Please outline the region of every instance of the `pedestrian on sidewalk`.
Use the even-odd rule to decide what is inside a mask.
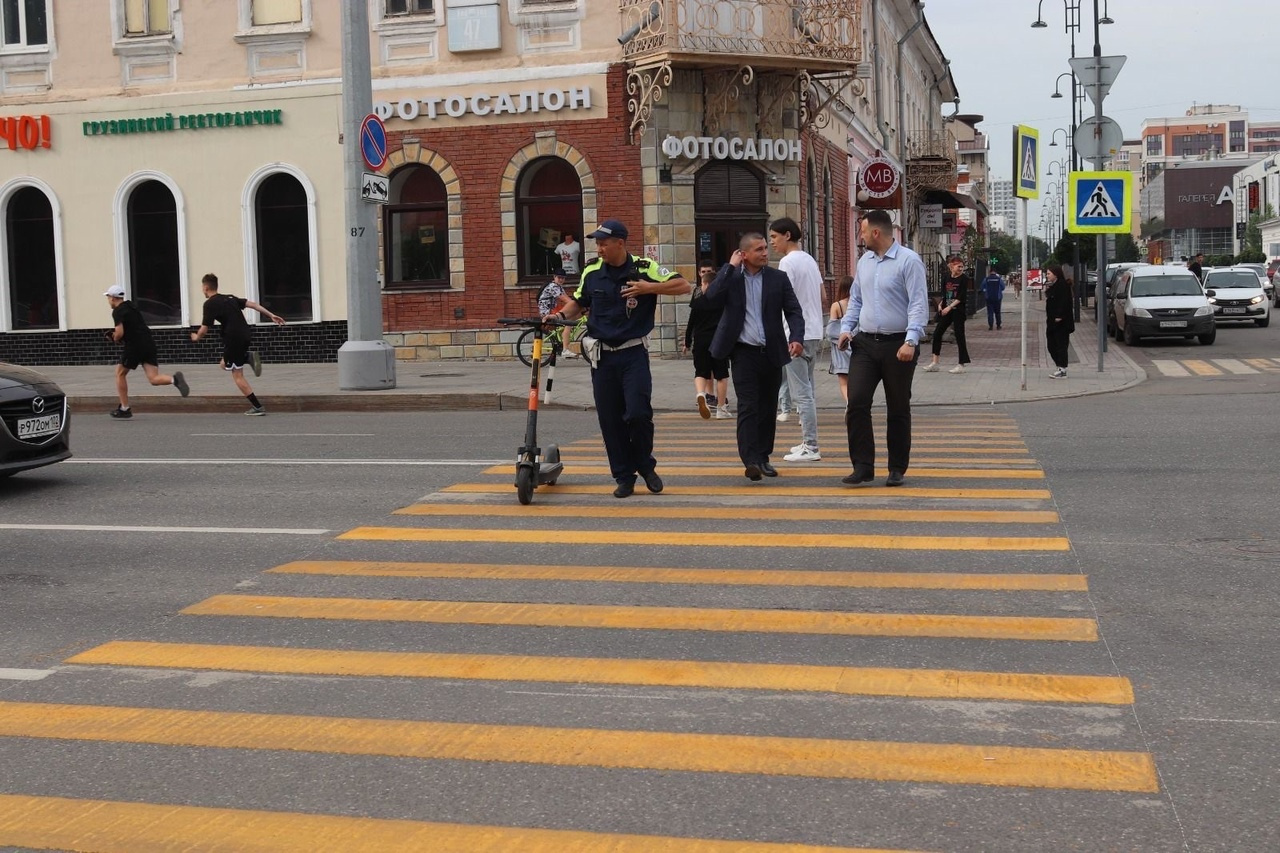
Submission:
[[[108,340],[124,344],[119,363],[116,367],[116,387],[119,404],[109,415],[117,419],[127,419],[132,417],[128,388],[128,373],[141,365],[150,384],[154,386],[173,385],[184,398],[189,395],[189,387],[181,371],[176,371],[172,376],[160,373],[158,369],[157,349],[151,332],[139,309],[127,298],[124,286],[112,285],[104,294],[112,310],[114,329],[107,333]]]
[[[818,441],[815,381],[815,369],[820,349],[824,327],[822,322],[823,276],[814,258],[800,247],[803,234],[799,225],[791,218],[784,217],[775,220],[770,226],[768,239],[772,249],[780,258],[777,268],[786,274],[803,314],[805,330],[802,353],[784,365],[784,386],[789,392],[788,396],[798,412],[802,435],[801,443],[791,448],[784,458],[786,462],[812,462],[821,460]],[[789,332],[784,321],[784,334]]]
[[[853,472],[841,481],[847,485],[860,485],[874,481],[876,452],[871,410],[876,389],[883,381],[887,411],[887,437],[889,472],[886,486],[902,486],[909,462],[911,443],[911,386],[918,358],[918,347],[928,316],[928,296],[924,264],[919,255],[895,241],[891,216],[885,210],[874,209],[866,213],[860,224],[860,240],[867,249],[858,260],[847,312],[843,318],[838,347],[852,347],[849,371],[849,401],[845,414]]]
[[[958,364],[948,372],[955,374],[964,373],[971,360],[967,348],[965,333],[965,324],[967,301],[972,281],[964,271],[964,264],[959,255],[951,255],[947,261],[949,274],[943,281],[943,293],[938,302],[935,328],[933,332],[931,362],[924,368],[924,372],[938,372],[944,332],[949,328],[953,328],[958,349]]]
[[[737,402],[737,445],[746,478],[754,481],[779,475],[768,459],[773,451],[777,423],[774,410],[788,358],[799,358],[804,352],[805,318],[786,273],[768,266],[768,246],[763,233],[745,233],[727,265],[721,268],[707,290],[706,297],[724,309],[712,343],[712,356],[730,358]]]
[[[982,284],[982,288],[985,298],[989,330],[1002,328],[1001,308],[1005,283],[1003,279],[994,269],[990,269]]]
[[[637,477],[642,477],[650,493],[662,492],[664,485],[656,470],[652,400],[652,376],[648,350],[659,294],[682,295],[690,293],[690,285],[682,276],[659,266],[653,259],[632,256],[627,249],[628,229],[622,222],[609,218],[587,237],[595,241],[599,256],[584,267],[579,288],[557,314],[561,320],[574,321],[587,311],[587,334],[581,343],[590,363],[594,401],[612,475],[616,483],[614,498],[627,498],[633,494]]]
[[[244,366],[250,366],[256,376],[261,376],[261,361],[258,352],[250,350],[253,332],[242,313],[246,308],[254,310],[281,327],[286,321],[255,301],[220,293],[217,276],[211,273],[202,277],[202,291],[206,299],[203,309],[201,326],[191,334],[192,343],[200,341],[215,324],[219,325],[223,343],[223,351],[219,364],[224,370],[229,371],[236,386],[246,398],[251,407],[244,414],[252,416],[263,416],[267,413],[243,374]]]
[[[1073,291],[1070,279],[1064,272],[1061,266],[1052,262],[1045,268],[1048,281],[1045,298],[1046,326],[1046,340],[1048,351],[1057,369],[1049,375],[1051,379],[1067,379],[1069,340],[1074,328]]]
[[[711,344],[722,310],[712,305],[705,297],[705,291],[715,276],[715,269],[708,263],[699,267],[699,282],[694,287],[691,298],[689,318],[686,326],[682,351],[693,355],[695,378],[695,401],[702,419],[710,419],[713,415],[720,420],[732,417],[728,407],[728,381],[730,370],[728,359],[716,359],[711,354]]]
[[[830,308],[827,332],[831,350],[829,372],[837,376],[843,400],[848,403],[848,376],[850,359],[848,350],[838,347],[841,323],[848,306],[848,295],[853,283],[853,276],[843,276],[837,286],[837,293],[844,295],[833,303]]]
[[[1011,272],[1009,275],[1009,279],[1014,289],[1015,295],[1015,299],[1020,299],[1023,285],[1023,280],[1021,272]]]
[[[565,270],[557,267],[553,272],[552,280],[543,288],[538,297],[538,306],[539,316],[546,316],[557,310],[567,295]],[[570,331],[572,327],[566,326],[557,326],[543,336],[548,338],[554,336],[559,340],[562,355],[568,358],[579,358],[578,354],[571,351],[570,346]]]

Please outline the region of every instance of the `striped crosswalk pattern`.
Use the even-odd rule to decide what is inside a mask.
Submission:
[[[676,414],[658,419],[658,453],[665,491],[615,502],[598,438],[562,445],[565,473],[557,486],[539,488],[531,507],[516,504],[510,465],[490,468],[332,538],[326,554],[278,564],[249,589],[193,602],[159,635],[121,637],[67,657],[67,672],[88,680],[82,697],[0,701],[0,738],[79,749],[147,750],[179,763],[217,752],[247,763],[262,755],[296,755],[377,786],[376,761],[413,762],[424,781],[449,767],[446,800],[458,782],[528,767],[595,780],[566,805],[553,789],[520,791],[517,798],[557,802],[515,819],[504,801],[468,801],[469,820],[444,819],[428,803],[412,815],[360,814],[352,809],[201,800],[201,791],[170,791],[162,803],[52,796],[47,789],[0,794],[0,845],[77,850],[198,849],[505,851],[778,851],[943,849],[949,825],[914,839],[883,814],[858,812],[868,792],[906,808],[921,785],[962,792],[966,803],[1007,790],[1056,799],[1048,811],[1069,816],[1071,793],[1115,798],[1117,809],[1160,792],[1154,763],[1127,714],[1134,687],[1108,663],[1090,603],[1088,577],[1076,560],[1043,472],[1010,416],[985,411],[927,412],[917,417],[914,466],[904,487],[851,489],[838,482],[847,470],[835,441],[823,462],[783,466],[777,480],[749,483],[736,463],[732,423]],[[757,780],[774,793],[818,782],[857,819],[813,843],[745,817],[696,832],[701,817],[732,806],[737,788]],[[311,708],[289,701],[203,706],[200,694],[178,693],[162,702],[107,688],[116,677],[137,684],[140,672],[260,678],[265,697],[340,678],[351,698]],[[1021,826],[1018,849],[1083,844],[1091,825],[1082,817],[1054,840]],[[613,830],[594,819],[599,804],[619,795],[629,801],[628,822]],[[678,828],[667,823],[670,799],[707,797]],[[378,692],[415,697],[396,711],[354,700]],[[816,732],[789,702],[819,703],[825,725]],[[602,716],[589,696],[629,702],[627,713]],[[1026,723],[987,726],[983,719],[1012,710]],[[556,696],[573,714],[535,714]],[[823,435],[841,435],[839,420],[823,417]],[[688,774],[706,781],[671,794]],[[779,445],[788,444],[792,424],[780,426]]]
[[[1280,373],[1280,358],[1269,358],[1259,357],[1238,359],[1230,358],[1220,358],[1152,359],[1152,363],[1163,376],[1176,378],[1213,377],[1228,375],[1255,375]]]

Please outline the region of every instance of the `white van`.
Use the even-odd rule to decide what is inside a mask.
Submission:
[[[1117,275],[1107,318],[1109,332],[1132,347],[1145,337],[1172,337],[1197,338],[1202,345],[1212,345],[1216,338],[1216,326],[1213,309],[1197,277],[1185,267],[1155,266],[1136,266]]]

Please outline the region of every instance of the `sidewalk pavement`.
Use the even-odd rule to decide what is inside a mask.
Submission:
[[[1103,372],[1097,372],[1096,324],[1087,316],[1072,336],[1072,359],[1067,380],[1049,379],[1053,367],[1043,343],[1043,301],[1028,300],[1026,391],[1022,389],[1020,349],[1020,301],[1006,294],[1003,328],[995,332],[985,329],[985,310],[965,323],[972,363],[963,375],[948,374],[957,357],[955,343],[943,344],[939,373],[925,373],[918,369],[913,383],[913,406],[972,405],[1073,397],[1122,390],[1142,382],[1146,374],[1119,346],[1108,346]],[[337,364],[265,364],[262,377],[247,377],[268,412],[333,411],[523,410],[527,407],[529,372],[519,361],[473,361],[397,362],[395,389],[366,391],[339,390]],[[184,399],[170,386],[151,387],[140,369],[129,374],[130,399],[136,412],[242,412],[247,406],[228,375],[213,364],[163,364],[162,373],[182,370],[193,391]],[[69,396],[74,409],[79,413],[108,412],[117,405],[112,365],[43,367],[30,365],[56,381]],[[653,358],[654,408],[658,411],[694,411],[692,358]],[[593,408],[589,371],[581,360],[560,360],[555,373],[551,407],[585,410]],[[840,410],[844,406],[836,376],[828,374],[829,348],[824,344],[817,375],[819,409]],[[929,362],[929,343],[921,346],[920,367]]]

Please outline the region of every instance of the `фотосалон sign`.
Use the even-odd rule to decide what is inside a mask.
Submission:
[[[759,161],[800,161],[803,156],[801,140],[710,137],[689,135],[682,138],[670,134],[662,141],[662,151],[669,158],[683,156],[690,159],[721,159]]]

